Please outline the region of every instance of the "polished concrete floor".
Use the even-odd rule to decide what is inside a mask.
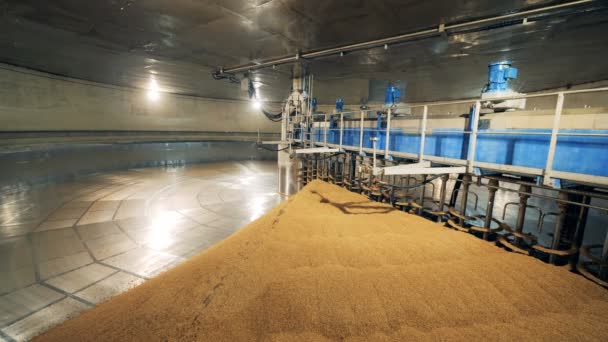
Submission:
[[[171,268],[225,238],[281,202],[283,198],[277,194],[277,173],[276,162],[253,162],[249,161],[191,165],[179,168],[147,168],[100,174],[75,181],[0,194],[0,341],[26,340],[74,315],[132,287],[159,273]]]

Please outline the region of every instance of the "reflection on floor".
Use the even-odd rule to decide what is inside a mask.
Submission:
[[[81,180],[0,195],[0,340],[26,340],[73,315],[130,288],[202,251],[231,234],[283,200],[276,192],[276,162],[232,162],[195,165],[178,168],[149,168],[102,174]]]

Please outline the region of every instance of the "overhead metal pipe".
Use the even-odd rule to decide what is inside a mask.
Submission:
[[[422,30],[389,37],[357,43],[340,46],[332,48],[295,54],[295,55],[266,60],[258,63],[252,63],[226,68],[221,68],[218,70],[219,74],[240,72],[271,67],[278,65],[293,63],[301,59],[310,59],[335,55],[339,55],[354,51],[367,49],[405,42],[410,40],[430,37],[441,34],[447,30],[465,28],[483,24],[493,23],[509,19],[525,18],[531,15],[535,15],[576,6],[597,1],[599,0],[578,0],[565,3],[527,10],[481,19],[451,24],[440,24],[435,28]]]

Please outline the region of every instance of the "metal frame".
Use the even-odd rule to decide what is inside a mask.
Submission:
[[[363,145],[364,131],[363,127],[364,125],[365,111],[361,111],[360,114],[360,130],[359,149],[359,154],[361,155],[363,152]],[[327,141],[324,142],[327,143]]]
[[[379,168],[378,171],[384,171],[385,173],[380,172],[376,173],[377,169],[374,169],[374,174],[379,174],[381,173],[385,175],[424,175],[447,174],[458,174],[466,172],[466,167],[422,167],[418,164],[409,164],[414,167],[405,168],[398,168],[398,166],[394,166],[395,170],[389,170],[390,173],[386,173],[388,168],[389,169],[394,167],[384,168]]]
[[[390,154],[390,134],[391,124],[392,108],[388,108],[387,113],[387,125],[386,129],[385,148],[385,158],[389,158]]]
[[[493,171],[529,176],[543,176],[543,185],[554,186],[554,179],[560,179],[593,185],[608,186],[608,177],[552,170],[558,136],[583,136],[608,137],[608,134],[595,133],[591,134],[585,133],[559,133],[565,95],[574,94],[604,92],[608,92],[608,87],[544,93],[492,98],[493,101],[507,100],[553,96],[558,96],[554,113],[554,119],[551,133],[533,132],[528,133],[514,132],[478,132],[478,125],[482,99],[449,101],[408,105],[407,108],[423,108],[420,130],[410,130],[421,135],[420,153],[410,153],[390,150],[389,141],[389,121],[387,118],[387,145],[384,152],[385,157],[391,156],[416,160],[420,161],[427,160],[438,164],[456,166],[466,166],[468,172],[472,173],[477,168]],[[433,133],[427,128],[428,114],[429,107],[434,106],[448,105],[449,104],[474,104],[472,115],[473,124],[470,131],[441,131],[444,133],[471,134],[469,154],[467,160],[428,155],[424,155],[426,133]],[[476,161],[475,156],[478,134],[505,134],[528,135],[551,135],[550,144],[545,169],[527,167],[521,166],[491,163]],[[358,146],[343,145],[342,141],[344,126],[344,115],[357,112],[340,112],[341,117],[340,134],[340,145],[330,144],[326,141],[322,143],[315,143],[319,146],[332,147],[342,150],[356,151],[360,154],[365,153],[373,153],[373,149],[363,147],[364,116],[366,112],[374,112],[382,108],[371,108],[360,112],[360,140]],[[325,130],[325,140],[329,129],[326,123]],[[393,112],[389,109],[389,113]]]
[[[470,141],[470,148],[468,151],[467,168],[467,172],[472,173],[474,165],[476,152],[479,117],[481,106],[480,101],[476,101],[473,111],[469,120],[472,120],[472,129]]]
[[[555,155],[555,151],[557,143],[557,136],[559,132],[561,117],[564,101],[564,94],[559,92],[557,99],[552,130],[549,148],[544,175],[543,184],[549,186],[553,183],[551,179],[553,163]]]
[[[421,134],[420,147],[419,160],[421,163],[424,159],[425,140],[426,138],[426,128],[428,113],[428,106],[425,105],[423,108],[423,115],[421,125]]]
[[[404,164],[393,166],[386,167],[381,169],[383,174],[388,176],[391,175],[401,175],[402,171],[414,168],[427,168],[431,166],[431,163],[427,161],[422,162],[410,164]]]

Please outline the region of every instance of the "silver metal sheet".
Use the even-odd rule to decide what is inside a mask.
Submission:
[[[551,0],[469,1],[458,6],[447,0],[381,1],[297,1],[293,0],[200,2],[161,0],[140,2],[103,0],[93,3],[71,0],[44,2],[32,0],[9,0],[0,5],[0,62],[17,65],[61,75],[116,85],[143,87],[153,71],[165,90],[176,93],[217,98],[246,98],[237,84],[213,81],[210,74],[217,66],[237,64],[309,50],[374,39],[462,20],[509,13],[514,10],[551,4]],[[361,90],[366,94],[368,80],[402,80],[407,84],[406,100],[417,101],[469,97],[478,93],[485,80],[485,64],[498,59],[511,59],[522,71],[516,90],[525,92],[608,78],[606,37],[607,23],[605,10],[571,16],[555,16],[542,22],[483,31],[451,33],[447,36],[390,47],[388,52],[381,48],[313,61],[309,68],[316,76],[317,93],[323,103],[332,103],[336,96],[344,97],[347,103],[359,103]],[[254,72],[262,84],[260,91],[266,98],[279,101],[289,93],[290,67]],[[597,1],[593,6],[606,7],[605,2]]]

